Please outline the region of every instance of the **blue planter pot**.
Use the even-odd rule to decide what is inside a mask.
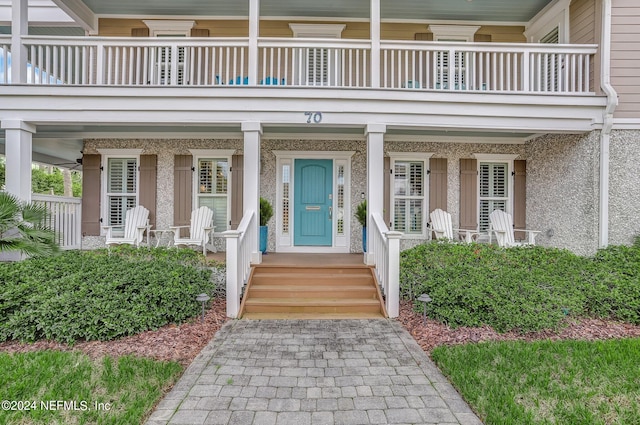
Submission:
[[[260,226],[260,251],[264,254],[265,254],[267,250],[268,230],[268,226]]]
[[[367,234],[366,227],[363,227],[362,230],[362,240],[363,252],[367,253]]]

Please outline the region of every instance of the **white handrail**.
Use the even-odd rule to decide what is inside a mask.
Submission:
[[[512,43],[474,43],[414,41],[380,41],[380,81],[372,81],[372,42],[365,39],[279,38],[258,38],[257,58],[249,58],[249,38],[104,37],[23,36],[28,53],[27,81],[32,84],[57,84],[129,86],[138,85],[163,86],[221,86],[240,85],[337,87],[399,89],[515,93],[540,93],[580,95],[596,93],[591,69],[598,45]],[[0,41],[5,56],[10,46],[9,38],[2,36]],[[0,83],[8,83],[8,71]],[[249,63],[258,69],[249,69]]]
[[[394,231],[389,231],[381,214],[377,213],[372,213],[372,222],[374,226],[373,237],[370,242],[369,251],[373,254],[376,276],[382,288],[382,291],[385,297],[385,307],[390,318],[399,316],[399,260],[400,248],[399,243],[402,233]]]
[[[254,211],[248,210],[244,215],[236,230],[229,230],[222,233],[226,240],[226,301],[227,317],[236,318],[239,313],[242,290],[248,279],[251,267],[252,246],[251,241],[256,240],[257,232],[257,228],[256,215]]]
[[[32,202],[44,205],[48,213],[46,225],[56,232],[56,240],[59,246],[63,249],[80,249],[82,237],[81,230],[81,198],[67,197],[48,195],[32,194]]]

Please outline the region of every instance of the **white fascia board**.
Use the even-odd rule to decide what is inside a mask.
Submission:
[[[74,20],[78,24],[91,34],[98,34],[98,18],[94,12],[81,0],[52,0],[55,4]]]
[[[294,89],[270,90],[257,88],[246,90],[234,88],[179,88],[172,90],[165,88],[150,88],[2,86],[0,93],[6,100],[0,107],[0,119],[20,119],[37,124],[56,123],[115,125],[123,124],[156,125],[239,125],[249,117],[266,125],[286,125],[317,129],[347,126],[365,126],[372,122],[384,123],[389,126],[405,126],[417,128],[472,129],[537,132],[560,131],[590,131],[601,122],[605,99],[597,96],[564,96],[461,94],[457,96],[453,93],[410,93],[406,91],[387,91],[383,97],[378,90],[324,90]],[[311,108],[324,114],[322,123],[308,124],[305,112]],[[41,106],[50,104],[54,98],[56,109]],[[251,111],[246,109],[248,104],[252,105]]]

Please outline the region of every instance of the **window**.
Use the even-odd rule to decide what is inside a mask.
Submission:
[[[124,225],[125,214],[127,210],[138,205],[139,199],[139,160],[142,150],[138,149],[98,149],[99,153],[102,154],[102,163],[103,175],[102,186],[103,190],[102,199],[101,220],[103,225],[114,226],[120,226]]]
[[[230,198],[231,188],[231,158],[234,150],[202,150],[192,149],[191,152],[194,156],[194,165],[195,169],[194,178],[194,209],[203,206],[209,207],[214,213],[214,224],[216,233],[223,232],[230,228],[231,206]]]
[[[409,236],[422,237],[426,235],[427,209],[427,173],[426,169],[428,157],[424,155],[406,154],[399,156],[395,154],[390,154],[391,158],[391,217],[393,230],[402,232]]]
[[[478,213],[479,232],[487,232],[489,228],[489,216],[494,210],[499,209],[511,214],[513,209],[513,193],[512,180],[513,162],[517,155],[507,154],[474,154],[478,162],[478,200],[479,204]]]
[[[480,162],[479,165],[479,228],[480,232],[484,232],[488,230],[489,226],[489,217],[490,213],[497,209],[508,212],[509,197],[508,184],[507,163],[492,163]]]
[[[454,90],[466,89],[466,84],[465,77],[468,64],[468,53],[458,51],[454,52],[453,68],[450,69],[450,51],[437,51],[436,77],[435,88],[449,89],[450,77],[450,73],[453,75],[454,85]],[[474,35],[481,26],[449,25],[431,25],[427,28],[433,33],[433,41],[458,42],[472,42],[474,39]]]
[[[299,64],[294,67],[302,75],[299,75],[296,82],[301,85],[334,85],[338,83],[338,78],[340,74],[341,64],[340,49],[316,48],[311,47],[307,48],[295,49],[294,54],[298,54],[293,60]],[[338,24],[289,24],[295,38],[341,38],[341,34],[346,25]]]
[[[153,71],[153,75],[157,84],[163,85],[176,84],[181,85],[184,83],[185,67],[185,59],[186,53],[184,47],[179,47],[177,51],[177,78],[176,82],[171,81],[172,53],[172,46],[160,46],[155,49],[155,68]],[[148,26],[151,37],[190,37],[191,29],[195,26],[195,21],[188,21],[166,20],[159,21],[151,20],[142,21]]]

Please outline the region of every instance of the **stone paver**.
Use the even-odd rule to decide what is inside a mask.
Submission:
[[[393,320],[265,320],[259,321],[239,320],[228,322],[188,368],[183,376],[149,418],[147,425],[202,424],[240,424],[244,425],[293,424],[382,424],[386,423],[423,424],[446,423],[468,425],[482,424],[480,420],[402,326]]]

